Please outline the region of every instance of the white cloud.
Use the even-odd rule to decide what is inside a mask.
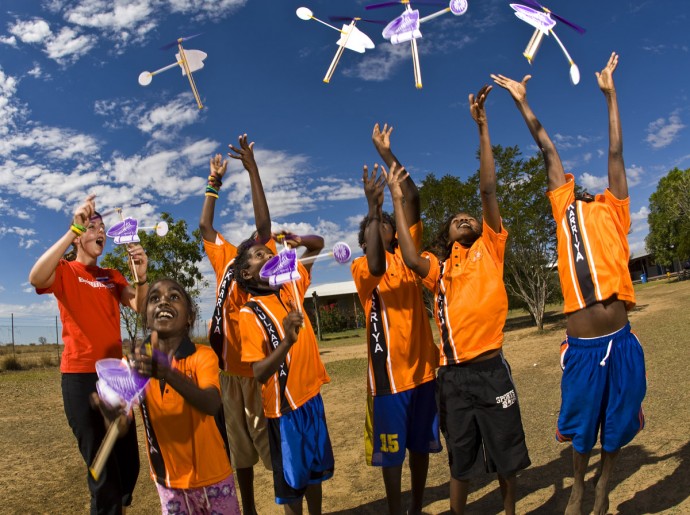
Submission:
[[[36,233],[34,229],[15,226],[4,226],[0,226],[0,239],[9,234],[19,236],[19,248],[29,249],[40,240],[32,237],[36,235]]]
[[[66,64],[74,62],[87,53],[96,45],[96,37],[89,35],[82,35],[77,31],[69,27],[63,27],[59,33],[54,37],[48,40],[45,46],[45,51],[49,58],[53,59],[60,64]]]
[[[10,36],[8,37],[4,36],[0,36],[0,43],[15,47],[17,46],[17,40],[15,36]]]
[[[49,25],[45,20],[37,18],[37,19],[26,21],[18,21],[9,28],[9,32],[24,43],[31,44],[40,44],[53,35]]]
[[[597,193],[601,192],[608,187],[608,176],[594,176],[589,173],[585,172],[580,177],[579,184],[586,190],[591,193]]]
[[[650,123],[647,128],[647,133],[646,142],[656,149],[663,148],[671,144],[676,138],[680,132],[685,126],[682,122],[677,111],[670,114],[668,118],[660,118]]]
[[[582,147],[591,143],[592,142],[592,138],[580,135],[570,136],[564,135],[557,132],[553,137],[554,143],[559,150],[568,150]]]
[[[28,75],[36,79],[50,79],[51,77],[50,75],[45,73],[41,67],[39,63],[35,62],[34,61],[33,68],[27,72],[27,76]]]
[[[193,96],[185,92],[166,104],[156,107],[142,115],[138,121],[137,126],[142,132],[150,134],[155,139],[169,139],[171,131],[176,131],[199,120],[201,116],[201,112],[193,102]]]
[[[368,53],[361,57],[354,66],[349,66],[343,69],[343,75],[353,78],[358,78],[367,81],[376,81],[378,82],[387,80],[398,67],[405,61],[410,61],[410,67],[412,66],[409,45],[394,45],[386,43],[379,46],[376,50],[376,52]]]
[[[17,89],[17,80],[13,77],[5,74],[0,66],[0,135],[7,135],[14,126],[18,115],[22,112],[22,108],[14,97]]]
[[[633,187],[637,185],[642,181],[642,177],[645,173],[643,168],[636,165],[633,165],[626,167],[626,174],[628,185],[629,187]]]

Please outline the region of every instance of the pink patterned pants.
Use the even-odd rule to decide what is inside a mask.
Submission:
[[[179,489],[169,488],[156,483],[161,502],[163,515],[221,515],[240,515],[239,504],[232,473],[229,477],[213,485],[201,488]]]

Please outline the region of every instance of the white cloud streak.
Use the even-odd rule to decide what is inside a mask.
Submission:
[[[675,141],[680,132],[685,127],[677,111],[670,114],[668,118],[660,118],[648,124],[646,141],[652,148],[657,149],[666,147]]]

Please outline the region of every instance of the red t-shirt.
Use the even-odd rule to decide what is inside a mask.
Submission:
[[[64,373],[94,373],[96,361],[106,358],[122,358],[122,348],[119,307],[122,291],[129,285],[123,275],[117,270],[85,265],[76,261],[60,260],[55,272],[55,280],[49,288],[35,289],[38,294],[53,293],[57,299],[63,330],[62,335],[64,346],[60,370]]]

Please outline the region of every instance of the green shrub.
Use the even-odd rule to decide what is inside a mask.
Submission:
[[[18,359],[14,356],[6,356],[2,362],[3,369],[7,371],[15,371],[22,370],[22,366]]]
[[[322,332],[327,333],[339,332],[348,329],[348,319],[337,306],[335,303],[328,305],[319,307],[319,313],[321,328]]]

